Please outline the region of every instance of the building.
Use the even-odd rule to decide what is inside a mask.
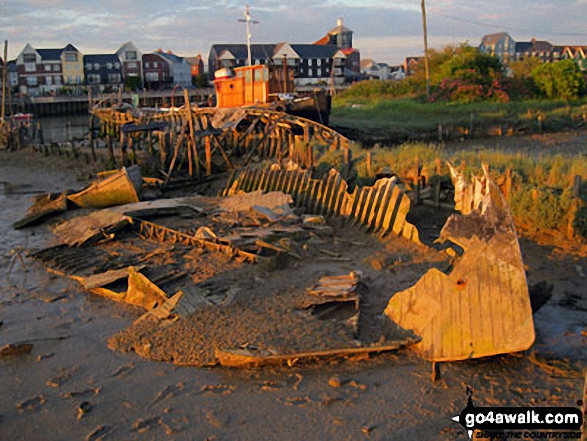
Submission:
[[[161,56],[161,50],[157,51],[157,52],[149,54],[144,54],[142,57],[144,77],[144,85],[147,90],[156,90],[169,87],[172,79],[170,70],[170,66],[166,59]]]
[[[211,48],[208,60],[208,74],[210,79],[214,79],[214,72],[222,68],[227,67],[231,68],[243,66],[247,65],[248,55],[247,44],[214,44]],[[277,45],[273,44],[251,44],[251,58],[253,64],[272,64],[273,56]]]
[[[83,56],[77,48],[70,44],[69,44],[62,50],[61,57],[61,61],[63,76],[63,87],[68,93],[81,95],[84,91],[84,73]]]
[[[333,82],[337,84],[352,82],[361,77],[360,68],[360,52],[352,47],[352,39],[353,31],[342,25],[342,19],[338,19],[336,27],[332,29],[321,39],[314,43],[304,44],[291,44],[287,43],[271,44],[251,44],[251,51],[252,64],[270,64],[283,66],[285,61],[294,74],[295,83],[301,85]],[[232,68],[246,65],[248,58],[247,44],[218,44],[212,46],[209,56],[208,69],[209,78],[213,79],[215,71],[222,68]]]
[[[385,80],[390,79],[390,66],[385,63],[377,63],[371,59],[361,60],[361,73],[367,76],[372,79]]]
[[[415,74],[417,71],[420,63],[424,61],[424,57],[423,56],[421,57],[407,57],[404,62],[403,67],[404,76],[409,76]]]
[[[174,54],[169,50],[166,52],[158,52],[159,56],[168,63],[171,82],[171,86],[178,86],[189,87],[192,83],[191,66],[184,58]]]
[[[88,90],[92,90],[92,93],[113,92],[117,91],[123,87],[123,76],[122,65],[117,54],[93,54],[93,55],[83,55],[84,75]]]
[[[121,46],[116,53],[122,66],[122,73],[126,87],[132,90],[135,90],[143,87],[143,75],[142,54],[132,42],[127,42]]]
[[[571,59],[575,61],[578,65],[582,72],[587,72],[587,46],[560,46],[561,50],[561,59]]]
[[[36,49],[27,43],[16,59],[16,66],[19,82],[19,87],[20,93],[33,96],[51,93],[56,93],[63,85],[63,77],[61,56],[64,49]]]
[[[495,34],[485,35],[482,39],[479,49],[483,52],[499,58],[503,62],[514,61],[516,52],[515,42],[509,34],[504,32]]]
[[[389,66],[389,71],[390,79],[398,81],[401,80],[405,79],[406,75],[405,71],[404,66],[400,65],[396,66]]]
[[[190,64],[192,78],[194,78],[205,73],[205,66],[201,54],[199,54],[195,57],[185,57],[186,61]]]
[[[561,48],[553,45],[547,41],[539,41],[534,38],[528,42],[515,42],[515,60],[521,60],[532,57],[533,58],[538,58],[544,62],[551,62],[561,60]]]
[[[12,60],[8,62],[7,67],[7,81],[8,87],[12,90],[13,90],[19,86],[19,81],[17,69],[16,64],[16,60]]]

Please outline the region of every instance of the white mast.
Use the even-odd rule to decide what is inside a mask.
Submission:
[[[248,65],[250,66],[252,65],[251,48],[251,35],[252,37],[250,25],[251,23],[256,24],[260,23],[259,22],[251,19],[250,10],[250,9],[249,5],[246,5],[245,19],[240,19],[237,21],[241,22],[245,22],[246,24],[247,41],[248,59]]]

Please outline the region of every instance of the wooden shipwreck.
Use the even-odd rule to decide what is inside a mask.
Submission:
[[[434,361],[453,361],[527,350],[535,339],[531,306],[521,253],[512,218],[505,200],[498,187],[491,179],[486,166],[482,177],[474,177],[470,183],[449,164],[455,187],[455,197],[456,209],[462,213],[450,217],[441,232],[438,242],[451,243],[464,250],[462,256],[457,259],[449,275],[435,269],[429,270],[413,287],[393,295],[384,313],[402,328],[413,330],[423,340],[413,347],[426,357]]]

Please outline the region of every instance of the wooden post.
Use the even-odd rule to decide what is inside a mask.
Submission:
[[[366,156],[366,160],[367,174],[369,177],[372,176],[372,155],[369,151]]]
[[[440,158],[436,158],[436,173],[439,177],[441,175],[442,171],[442,162]]]
[[[512,178],[511,169],[507,167],[506,171],[505,190],[505,197],[506,201],[509,201],[511,193],[512,183]]]
[[[191,177],[192,175],[192,148],[193,150],[193,161],[195,162],[196,174],[199,178],[199,159],[196,145],[192,111],[189,96],[189,91],[186,89],[184,89],[184,99],[187,110],[189,131],[189,138],[186,143],[188,151],[189,171]]]
[[[442,124],[439,124],[438,127],[438,141],[441,142],[442,142],[443,138],[443,129]]]
[[[441,185],[441,181],[442,180],[438,179],[435,188],[435,203],[436,209],[440,209],[440,203]]]
[[[580,175],[576,175],[574,178],[573,195],[574,198],[579,199],[581,191],[582,179]]]
[[[344,169],[345,178],[349,179],[352,167],[352,150],[348,148],[344,148],[342,149],[343,155],[343,161],[345,165],[345,171]]]
[[[205,149],[206,165],[205,163],[206,171],[206,176],[210,176],[212,174],[211,159],[211,147],[210,136],[206,136],[205,139]]]
[[[420,203],[420,178],[421,168],[420,164],[419,157],[416,157],[415,161],[416,167],[416,172],[415,193],[415,198],[414,202],[417,207]]]
[[[474,122],[474,112],[471,112],[470,120],[469,135],[470,138],[473,138]]]

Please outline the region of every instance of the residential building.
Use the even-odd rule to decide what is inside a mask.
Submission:
[[[157,52],[143,55],[142,57],[144,77],[144,82],[146,90],[156,90],[168,87],[170,86],[171,80],[170,64],[160,55],[161,49]]]
[[[515,46],[515,42],[508,33],[503,32],[483,36],[479,49],[483,52],[492,55],[500,59],[501,61],[506,63],[515,59],[516,50]]]
[[[248,55],[247,44],[214,44],[211,48],[208,60],[208,74],[210,79],[214,79],[214,72],[222,68],[227,67],[231,68],[243,66],[247,65]],[[253,64],[271,64],[277,44],[251,44],[251,58]]]
[[[205,73],[205,66],[201,54],[199,54],[195,57],[185,57],[186,61],[190,64],[192,78],[194,78]]]
[[[83,54],[76,48],[69,43],[63,50],[61,54],[61,62],[63,74],[63,86],[69,93],[78,94],[82,94],[84,90],[84,75]]]
[[[184,58],[174,54],[169,50],[166,52],[158,52],[158,55],[164,59],[168,63],[171,82],[171,86],[180,86],[187,87],[191,86],[191,66]]]
[[[343,67],[338,65],[334,67],[340,71],[332,72],[334,57],[340,49],[335,45],[294,44],[282,43],[273,55],[273,64],[282,66],[285,64],[294,72],[294,81],[296,85],[303,85],[316,83],[322,81],[328,82],[332,75],[336,75],[338,79],[344,72],[339,68]]]
[[[403,67],[403,71],[406,77],[415,74],[421,61],[422,63],[424,59],[424,56],[416,57],[411,56],[413,57],[407,57],[404,62]]]
[[[63,77],[61,56],[64,49],[36,49],[27,43],[16,59],[16,65],[19,81],[19,89],[21,93],[33,96],[49,93],[56,93],[62,87],[63,81]]]
[[[122,64],[117,54],[92,54],[83,56],[84,75],[88,89],[93,93],[112,92],[117,91],[123,87],[123,75]]]
[[[558,61],[561,57],[561,49],[547,41],[539,41],[534,38],[528,42],[515,42],[515,60],[521,60],[532,57],[533,58],[537,58],[545,62],[549,62]]]
[[[405,71],[404,66],[400,65],[396,66],[389,66],[389,75],[390,79],[398,81],[398,80],[402,80],[405,79],[406,75]]]
[[[560,46],[561,50],[561,59],[571,59],[575,61],[578,65],[582,72],[587,72],[587,46]]]
[[[353,43],[352,39],[353,31],[343,25],[343,21],[341,17],[337,21],[337,25],[327,33],[328,34],[313,44],[322,45],[331,44],[336,46],[342,49],[348,49],[353,47]]]
[[[388,64],[384,63],[377,63],[371,59],[361,60],[361,73],[368,76],[369,78],[381,80],[386,80],[390,79],[390,68]]]
[[[116,53],[122,66],[122,73],[126,86],[131,89],[143,88],[143,75],[142,54],[136,46],[131,42],[127,42],[121,46]]]

